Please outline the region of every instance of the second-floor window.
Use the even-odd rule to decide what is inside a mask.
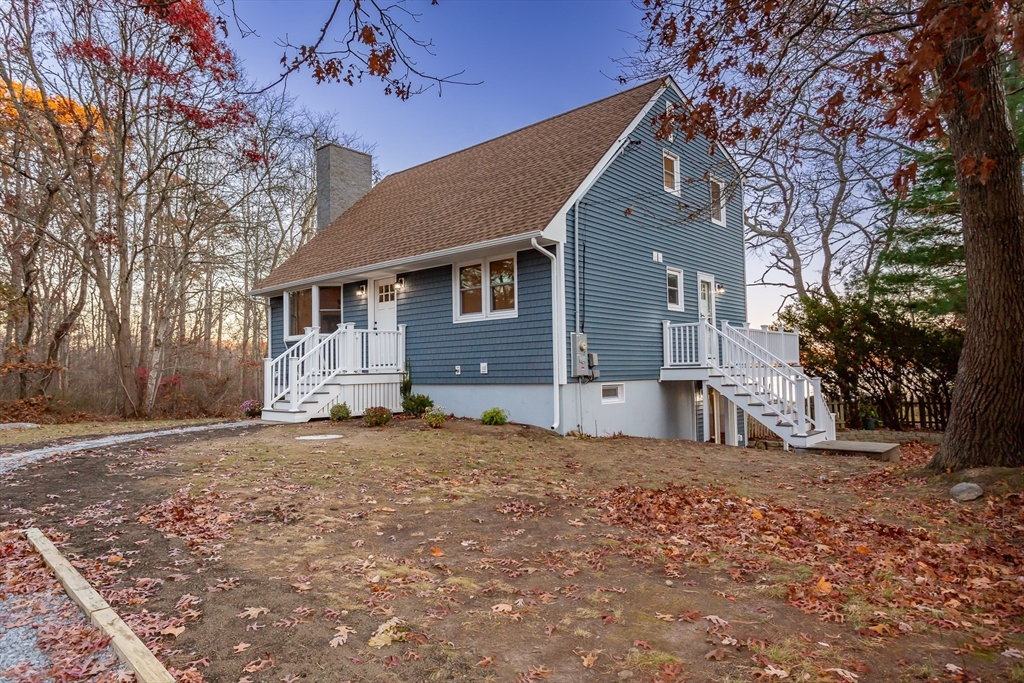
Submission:
[[[666,150],[663,153],[663,181],[664,189],[668,192],[678,194],[680,185],[679,182],[679,160],[678,156]]]
[[[726,220],[724,194],[724,183],[716,179],[712,178],[709,182],[710,198],[710,216],[713,223],[724,226]]]

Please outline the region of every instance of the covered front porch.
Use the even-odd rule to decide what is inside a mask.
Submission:
[[[343,323],[330,333],[322,334],[319,327],[306,328],[305,333],[277,357],[264,359],[264,400],[263,419],[284,422],[304,422],[312,419],[329,417],[332,406],[345,403],[353,415],[360,415],[369,407],[382,406],[396,412],[401,410],[401,384],[405,371],[405,325],[398,325],[396,330],[379,330],[357,329],[354,323]]]

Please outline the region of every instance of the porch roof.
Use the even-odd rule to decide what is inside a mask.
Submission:
[[[254,288],[253,294],[267,294],[294,284],[338,275],[467,246],[514,241],[517,236],[539,235],[665,81],[657,79],[491,140],[389,176],[287,259]]]

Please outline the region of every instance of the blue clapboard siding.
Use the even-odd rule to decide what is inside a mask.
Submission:
[[[368,288],[366,280],[361,282],[348,283],[343,286],[343,319],[344,323],[354,323],[356,329],[367,330],[368,322],[368,297],[365,295],[360,297],[357,293],[360,287],[364,287],[364,293]]]
[[[286,350],[283,331],[283,317],[284,313],[283,308],[283,296],[270,297],[270,357],[276,358]]]
[[[698,319],[697,294],[697,271],[713,275],[717,284],[726,286],[726,294],[717,296],[717,319],[740,325],[746,318],[742,200],[738,193],[727,201],[725,227],[713,224],[705,213],[709,202],[709,187],[705,178],[709,173],[728,183],[735,178],[735,171],[720,150],[711,157],[708,143],[700,138],[688,142],[678,133],[673,142],[655,139],[648,121],[656,113],[664,111],[671,93],[666,92],[630,136],[643,144],[628,146],[580,201],[581,322],[592,351],[599,354],[602,381],[658,379],[663,358],[661,321],[694,322]],[[572,208],[567,214],[566,273],[567,333],[574,330],[574,213]],[[668,148],[680,157],[681,197],[663,190],[662,150]],[[666,298],[666,267],[683,269],[684,311],[668,310]],[[652,261],[653,251],[664,253],[663,264]],[[691,216],[696,209],[705,209],[704,215]]]
[[[453,323],[452,265],[401,274],[406,285],[398,295],[397,315],[399,324],[407,324],[406,352],[414,384],[515,384],[544,383],[552,381],[551,320],[551,262],[537,251],[520,251],[517,256],[518,280],[518,318]],[[479,373],[480,362],[488,362],[488,375]],[[456,377],[454,368],[461,365],[462,373]]]

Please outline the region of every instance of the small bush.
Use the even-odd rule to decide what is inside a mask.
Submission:
[[[377,407],[367,408],[363,416],[363,422],[366,427],[377,427],[386,425],[392,419],[393,415],[392,411],[385,407]]]
[[[423,415],[427,410],[433,406],[433,402],[428,396],[420,394],[409,394],[403,399],[402,404],[403,411],[408,415],[419,417]]]
[[[441,428],[445,422],[447,418],[444,407],[435,406],[426,412],[423,419],[428,426],[435,429]]]
[[[481,420],[484,425],[491,425],[498,426],[506,424],[509,416],[506,410],[496,407],[486,410],[482,415]]]
[[[412,385],[411,368],[407,359],[406,362],[406,369],[403,375],[400,385],[400,390],[402,398],[408,397],[412,392]]]
[[[348,420],[351,416],[351,412],[349,406],[345,402],[332,406],[330,413],[330,419],[333,421],[341,421]]]
[[[262,401],[254,400],[246,400],[241,405],[241,410],[246,416],[251,418],[260,417],[263,409],[263,405]]]

